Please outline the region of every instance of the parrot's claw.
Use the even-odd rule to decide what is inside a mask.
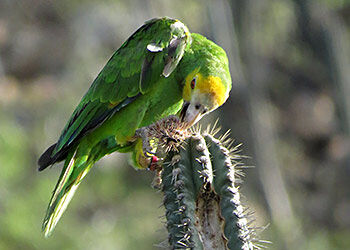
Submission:
[[[155,142],[152,146],[150,141],[154,142],[151,140],[157,140],[157,138],[155,138],[155,131],[161,131],[165,129],[161,127],[163,126],[167,127],[171,124],[175,124],[179,122],[179,117],[175,115],[171,115],[167,117],[162,119],[161,122],[156,123],[149,125],[150,126],[140,128],[135,131],[135,134],[134,139],[140,138],[142,141],[142,151],[143,155],[147,158],[151,158],[151,162],[149,168],[149,169],[153,170],[157,168],[152,165],[158,165],[157,163],[158,159],[155,155],[157,154],[157,146],[154,146]]]
[[[138,129],[137,129],[135,133],[135,137],[136,136],[140,138],[141,138],[142,142],[142,149],[145,156],[146,157],[152,156],[156,154],[156,152],[154,152],[152,146],[151,148],[149,137],[150,139],[149,132],[149,128],[147,127],[143,127]]]
[[[150,156],[151,155],[152,156],[156,154],[157,153],[150,150],[148,150],[144,148],[143,151],[144,149],[144,155],[146,156]]]

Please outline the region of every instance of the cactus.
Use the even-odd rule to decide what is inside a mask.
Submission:
[[[171,249],[251,249],[258,248],[253,239],[254,229],[250,228],[245,210],[241,204],[239,190],[237,183],[239,168],[238,156],[235,152],[236,148],[230,150],[229,139],[227,139],[228,132],[218,139],[214,139],[213,130],[207,129],[202,135],[199,130],[181,134],[171,132],[158,124],[156,131],[158,143],[162,146],[164,157],[163,165],[158,176],[158,182],[164,195],[163,205],[166,211],[166,226],[169,234],[168,241]],[[172,126],[171,131],[176,131],[176,126]],[[168,142],[172,143],[170,148]]]

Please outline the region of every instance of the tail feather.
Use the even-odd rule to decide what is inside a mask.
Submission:
[[[76,152],[69,158],[67,158],[66,163],[69,162],[65,169],[62,173],[56,186],[51,199],[43,222],[42,229],[46,237],[50,236],[57,223],[66,209],[81,181],[85,176],[90,169],[93,163],[88,164],[87,162],[81,163],[87,165],[84,167],[80,164],[80,166],[76,166]],[[76,176],[78,174],[76,178],[72,180],[72,176]],[[81,173],[77,173],[74,171],[79,171],[80,168]]]
[[[53,162],[52,153],[56,146],[56,144],[54,144],[48,148],[40,157],[38,161],[39,168],[37,169],[40,171],[44,170],[44,169],[53,164]]]
[[[38,171],[41,171],[45,169],[49,166],[55,163],[55,162],[59,162],[63,160],[67,157],[69,148],[64,149],[57,153],[58,154],[53,155],[53,151],[55,150],[57,143],[49,147],[40,157],[38,161],[38,165],[39,165]]]
[[[51,213],[46,217],[44,221],[42,230],[43,230],[45,237],[49,237],[52,233],[59,220],[63,214],[72,198],[79,185],[80,182],[76,183],[72,185],[60,199],[56,204],[55,208],[53,208]]]
[[[109,154],[117,150],[127,150],[124,152],[130,151],[132,144],[125,146],[121,146],[116,143],[114,135],[102,141],[90,150],[89,149],[83,150],[84,147],[79,147],[74,150],[69,151],[69,153],[65,153],[65,163],[62,171],[53,193],[42,225],[42,229],[46,237],[50,236],[60,218],[67,207],[81,181],[89,171],[95,162],[106,154]],[[53,144],[43,155],[50,154],[52,153],[45,153],[52,151],[55,146]],[[41,162],[49,162],[44,160],[39,160],[39,166]]]

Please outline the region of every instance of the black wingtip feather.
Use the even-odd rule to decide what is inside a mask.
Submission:
[[[50,146],[40,157],[38,161],[38,165],[39,165],[38,171],[42,171],[43,170],[54,163],[55,161],[56,160],[52,157],[52,153],[56,146],[56,144]]]

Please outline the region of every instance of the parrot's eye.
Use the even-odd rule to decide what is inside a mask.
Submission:
[[[192,79],[191,84],[191,89],[194,89],[196,84],[196,80],[197,78],[196,77]]]

